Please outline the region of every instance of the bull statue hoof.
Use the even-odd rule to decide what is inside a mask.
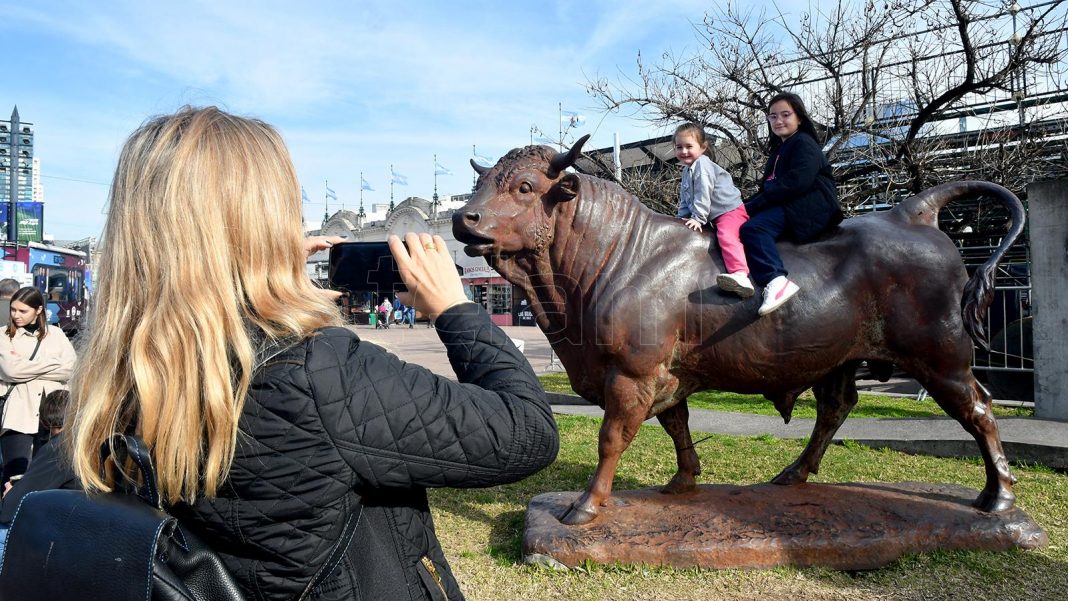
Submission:
[[[777,485],[794,485],[803,483],[807,481],[807,475],[802,472],[800,468],[795,465],[791,465],[786,468],[770,481],[771,483]]]
[[[990,492],[984,489],[973,503],[973,506],[985,512],[992,513],[997,513],[1009,510],[1013,508],[1015,503],[1015,494],[1008,490],[1004,489],[994,492]]]
[[[692,476],[680,473],[676,473],[674,477],[663,487],[659,491],[664,494],[680,494],[696,490],[696,484],[695,480]]]
[[[582,504],[581,501],[576,501],[576,503],[571,505],[567,511],[560,519],[561,523],[572,526],[579,525],[583,525],[589,523],[595,519],[598,514],[595,508],[591,506]]]

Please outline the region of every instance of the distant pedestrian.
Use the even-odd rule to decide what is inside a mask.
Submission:
[[[10,299],[20,287],[19,282],[11,277],[0,280],[0,321],[0,326],[7,326],[9,321]]]
[[[0,503],[0,556],[2,554],[10,524],[23,497],[31,492],[58,489],[81,489],[81,484],[74,472],[69,456],[63,453],[61,433],[63,429],[65,412],[69,403],[69,392],[63,388],[47,394],[41,406],[41,428],[49,434],[47,442],[40,447],[34,449],[33,459],[22,478],[5,485]]]
[[[63,430],[65,417],[69,402],[69,391],[65,389],[56,389],[46,395],[41,402],[39,416],[40,428],[34,444],[33,457],[37,457],[39,451],[54,437]]]
[[[376,324],[376,328],[388,329],[389,325],[389,321],[393,306],[388,297],[385,297],[377,309],[378,315],[378,320]]]
[[[10,321],[0,341],[0,391],[6,396],[0,414],[0,450],[3,458],[3,474],[0,478],[0,485],[25,472],[32,455],[33,441],[39,430],[39,413],[42,400],[48,393],[64,387],[72,372],[76,357],[73,347],[61,329],[46,322],[43,296],[35,287],[23,287],[15,293],[10,302]]]

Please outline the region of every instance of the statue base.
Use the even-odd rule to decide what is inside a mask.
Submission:
[[[588,561],[603,564],[617,563],[714,568],[769,568],[777,566],[817,566],[840,570],[862,570],[883,567],[905,554],[947,550],[1000,550],[1041,547],[1049,543],[1045,531],[1019,508],[996,514],[984,513],[970,506],[979,492],[956,484],[898,483],[871,483],[776,485],[701,485],[695,491],[678,495],[661,494],[657,488],[616,492],[594,521],[580,526],[567,526],[558,521],[580,492],[554,492],[538,495],[528,505],[523,541],[524,562],[572,568]]]

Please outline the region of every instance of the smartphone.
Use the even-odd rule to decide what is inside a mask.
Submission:
[[[386,242],[344,242],[333,245],[329,251],[328,279],[331,288],[349,292],[370,292],[378,296],[383,294],[393,296],[397,292],[406,292],[407,288],[401,278],[394,259]]]

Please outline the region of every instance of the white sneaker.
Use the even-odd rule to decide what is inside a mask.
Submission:
[[[748,298],[754,296],[755,290],[749,279],[748,274],[740,272],[718,274],[716,282],[718,287],[724,291],[734,293],[743,298]]]
[[[778,276],[766,285],[763,292],[763,302],[758,311],[759,316],[764,316],[774,311],[788,300],[799,291],[799,287],[784,276]]]

